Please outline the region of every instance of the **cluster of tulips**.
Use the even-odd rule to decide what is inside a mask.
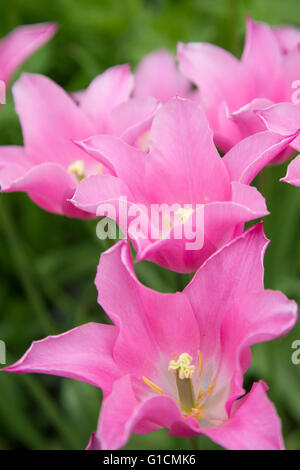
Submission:
[[[226,449],[284,450],[280,419],[267,394],[268,387],[264,381],[255,382],[247,394],[243,387],[243,376],[251,364],[251,345],[277,338],[289,332],[297,322],[297,305],[280,292],[264,289],[263,257],[268,243],[261,222],[244,231],[245,223],[268,215],[265,199],[251,183],[257,174],[268,165],[280,164],[300,150],[300,107],[297,100],[300,81],[300,30],[290,27],[271,27],[248,18],[245,45],[241,60],[211,43],[179,43],[177,59],[163,49],[147,55],[132,74],[128,65],[116,65],[97,76],[86,89],[70,94],[47,77],[37,74],[23,74],[12,88],[15,107],[22,127],[24,146],[0,146],[0,182],[2,192],[24,191],[40,207],[53,213],[83,219],[110,216],[122,230],[124,237],[101,255],[96,278],[99,303],[109,317],[107,324],[88,323],[59,335],[36,341],[19,361],[2,369],[11,373],[42,373],[68,377],[94,385],[103,391],[103,401],[97,430],[90,439],[87,449],[118,449],[124,446],[132,433],[143,434],[167,427],[172,435],[183,437],[205,435]],[[0,77],[5,83],[21,61],[55,33],[55,25],[45,24],[18,28],[0,42]],[[181,293],[160,293],[143,285],[135,274],[130,243],[136,252],[135,262],[146,260],[178,273],[191,273],[191,280]],[[283,181],[300,187],[300,156],[291,161]],[[176,210],[170,215],[165,208],[176,205]]]

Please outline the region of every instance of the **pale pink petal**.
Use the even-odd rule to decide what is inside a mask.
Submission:
[[[291,135],[292,133],[287,136],[280,136],[268,131],[264,131],[248,137],[237,144],[222,158],[227,168],[232,181],[238,181],[242,183],[249,184],[261,170],[277,156],[287,148],[289,144],[293,141],[298,134]]]
[[[109,68],[103,73],[94,79],[86,90],[80,95],[80,107],[93,123],[96,131],[92,133],[106,133],[108,130],[108,118],[112,110],[128,99],[133,88],[133,77],[127,64]]]
[[[139,97],[153,96],[163,103],[167,102],[171,98],[175,96],[187,97],[189,89],[189,83],[187,79],[183,77],[177,69],[174,56],[167,51],[163,50],[159,50],[146,55],[137,68],[135,74],[135,79],[134,96]]]
[[[203,111],[198,105],[191,101],[178,98],[174,98],[158,111],[153,121],[151,132],[152,138],[149,156],[146,161],[146,172],[145,187],[147,191],[149,200],[154,203],[176,203],[181,204],[200,203],[210,199],[227,200],[230,195],[230,188],[228,175],[225,166],[213,143],[212,132],[209,127],[208,122]]]
[[[265,290],[250,293],[241,298],[234,308],[228,311],[226,316],[222,325],[222,345],[225,362],[232,362],[229,366],[230,370],[238,369],[242,374],[245,373],[250,364],[245,363],[237,364],[240,359],[244,349],[256,343],[261,342],[268,341],[288,333],[295,325],[297,321],[297,304],[292,300],[287,299],[282,293],[278,291]]]
[[[113,110],[110,117],[110,134],[119,136],[126,142],[131,145],[135,145],[139,138],[146,132],[150,130],[153,118],[159,106],[159,102],[155,99],[151,97],[146,97],[144,98],[130,98],[127,102],[123,103]]]
[[[14,364],[3,369],[8,372],[19,373],[41,373],[67,377],[86,382],[95,386],[102,388],[105,394],[111,391],[113,382],[119,377],[119,373],[112,356],[113,347],[119,330],[113,326],[94,323],[89,323],[57,336],[50,336],[40,341],[34,342],[30,348],[21,359]]]
[[[119,220],[119,208],[122,208],[127,214],[127,199],[132,200],[133,198],[127,186],[120,178],[108,174],[104,175],[93,175],[86,178],[79,183],[73,196],[70,202],[77,208],[92,214],[100,216],[104,215],[118,222]],[[115,211],[110,215],[106,214],[104,208],[110,208]],[[124,204],[117,201],[124,199]]]
[[[114,351],[114,358],[120,367],[124,372],[142,376],[151,374],[155,368],[158,355],[158,351],[148,326],[145,312],[146,308],[143,304],[140,293],[140,288],[135,278],[130,271],[133,269],[131,264],[130,255],[126,249],[123,249],[123,242],[119,242],[116,246],[102,254],[99,265],[95,282],[98,290],[98,301],[106,313],[120,329],[120,333]]]
[[[283,58],[282,69],[284,70],[285,80],[285,90],[283,87],[281,98],[276,101],[280,102],[285,101],[294,103],[299,104],[300,100],[299,96],[300,96],[299,90],[300,84],[300,43],[296,48],[288,52]]]
[[[19,178],[11,182],[7,191],[11,192],[18,191],[26,192],[30,198],[45,210],[59,214],[64,214],[73,217],[85,218],[89,215],[79,210],[66,201],[73,196],[76,186],[76,182],[61,165],[54,163],[45,163],[31,167],[28,171],[23,173]]]
[[[284,53],[285,54],[291,50],[296,48],[300,43],[300,29],[295,27],[289,26],[278,26],[272,28],[274,35],[280,46],[283,54]]]
[[[203,433],[222,446],[229,450],[284,450],[284,445],[281,430],[281,422],[274,406],[268,398],[266,392],[268,388],[264,382],[260,382],[254,384],[250,392],[244,397],[236,402],[236,408],[228,422],[221,426],[203,430]]]
[[[294,326],[297,320],[297,306],[295,302],[288,299],[279,291],[262,290],[255,292],[250,292],[243,297],[241,297],[239,301],[232,304],[232,308],[228,310],[223,322],[221,330],[222,356],[222,364],[218,376],[218,380],[225,380],[232,375],[233,381],[230,394],[231,396],[227,403],[227,409],[230,413],[231,406],[239,391],[241,385],[243,381],[243,375],[247,370],[251,362],[251,355],[250,346],[256,343],[261,342],[268,341],[288,333]]]
[[[299,156],[293,160],[289,165],[288,167],[286,176],[280,180],[295,186],[300,186],[300,156]]]
[[[170,435],[175,435],[183,437],[191,437],[199,433],[199,427],[196,421],[192,418],[184,418],[181,413],[175,401],[166,396],[153,396],[142,402],[138,402],[133,389],[129,376],[125,376],[115,383],[113,392],[105,400],[102,409],[99,421],[98,430],[93,439],[92,448],[96,450],[102,449],[109,450],[119,449],[124,446],[129,439],[132,432],[140,434],[153,431],[163,427],[170,429]]]
[[[208,357],[213,356],[220,346],[220,333],[222,323],[228,311],[234,303],[250,292],[258,291],[263,289],[263,254],[267,243],[261,224],[257,224],[242,234],[209,258],[200,268],[184,291],[190,301],[198,322],[201,333],[201,342],[199,346],[202,353]]]
[[[282,67],[282,57],[280,49],[270,26],[264,23],[254,22],[249,16],[247,19],[247,29],[245,46],[241,61],[242,66],[244,71],[253,77],[253,81],[255,86],[255,94],[252,98],[264,98],[276,101],[281,97],[282,89],[284,86],[284,77]]]
[[[294,133],[295,137],[291,142],[291,147],[292,147],[300,152],[300,140],[299,136],[300,128],[300,106],[295,104],[289,103],[279,103],[262,110],[256,112],[270,131],[284,136],[290,136]],[[300,62],[300,55],[299,60]]]
[[[207,111],[210,122],[216,124],[217,120],[216,116],[218,107],[225,101],[228,106],[230,111],[237,109],[254,98],[252,90],[251,77],[244,74],[239,60],[227,51],[217,46],[207,43],[192,43],[186,44],[178,43],[178,57],[181,73],[198,86],[200,93],[201,100]]]
[[[253,212],[252,218],[256,218],[264,216],[269,214],[266,206],[266,202],[264,198],[258,190],[254,187],[244,184],[237,182],[231,182],[232,190],[232,202],[244,207]]]
[[[265,204],[265,200],[255,187],[233,182],[232,185],[232,201],[215,202],[205,205],[204,221],[205,223],[205,237],[207,241],[217,249],[221,248],[224,244],[229,242],[236,235],[241,233],[243,229],[243,225],[248,221],[256,219],[269,214]]]
[[[138,281],[134,272],[128,244],[120,241],[115,247],[104,253],[101,257],[96,280],[99,295],[98,300],[100,304],[113,321],[120,327],[120,333],[114,351],[114,357],[118,365],[126,371],[138,377],[145,375],[154,381],[153,373],[157,373],[155,366],[157,359],[158,349],[164,355],[167,361],[165,365],[167,371],[168,363],[177,353],[186,351],[195,356],[199,342],[199,331],[192,310],[184,295],[180,293],[175,294],[163,294],[147,288]],[[118,296],[113,294],[118,290]],[[122,290],[117,287],[122,285]]]
[[[145,201],[145,190],[143,178],[145,173],[145,154],[141,151],[127,144],[120,139],[119,138],[107,135],[95,135],[83,141],[76,143],[90,155],[108,168],[112,175],[119,177],[123,183],[127,185],[131,192],[137,200],[137,202],[142,203]],[[123,195],[127,195],[129,190],[127,190]]]
[[[72,140],[81,140],[95,133],[95,129],[69,95],[55,83],[45,76],[34,74],[23,74],[13,87],[13,92],[16,109],[21,122],[26,152],[33,163],[56,162],[62,165],[67,166],[77,160],[83,160],[87,166],[94,164],[91,158],[74,144]]]
[[[0,146],[0,183],[1,191],[7,191],[10,189],[10,185],[17,179],[23,176],[29,169],[31,165],[26,155],[25,151],[23,147],[13,146]]]
[[[118,449],[124,446],[130,437],[132,429],[131,420],[132,422],[132,417],[139,404],[132,387],[130,376],[126,375],[114,383],[113,391],[103,402],[97,432],[94,436],[89,448],[95,450],[111,450]]]
[[[53,23],[39,23],[41,24],[36,24],[17,27],[4,38],[0,42],[0,79],[7,82],[18,67],[34,52],[51,39],[51,38],[55,33],[58,27]]]
[[[216,116],[217,120],[213,127],[214,131],[214,141],[216,146],[225,153],[229,151],[233,145],[237,143],[242,139],[242,135],[241,131],[238,126],[230,116],[231,116],[226,102],[222,102],[218,109],[218,112]]]
[[[191,243],[195,240],[187,240],[186,238],[178,239],[165,239],[153,241],[142,241],[138,243],[133,239],[133,244],[138,253],[135,261],[147,260],[166,268],[181,273],[188,273],[195,272],[202,263],[212,254],[216,251],[216,246],[211,243],[205,236],[204,238],[204,245],[199,249],[187,249],[187,243]],[[172,237],[173,230],[171,230],[171,235]]]
[[[290,103],[280,103],[257,111],[257,115],[261,118],[267,127],[270,131],[284,136],[290,136],[299,132],[300,128],[300,106]]]
[[[259,118],[255,112],[256,111],[267,107],[273,104],[270,100],[265,99],[261,98],[256,98],[246,105],[235,111],[230,115],[230,119],[234,121],[238,127],[241,133],[241,138],[243,138],[261,131],[265,131],[265,126],[263,122]]]

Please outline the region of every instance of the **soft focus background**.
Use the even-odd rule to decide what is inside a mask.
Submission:
[[[248,13],[255,19],[274,24],[290,23],[300,27],[300,4],[298,0],[131,0],[54,0],[45,3],[38,0],[12,0],[1,4],[0,38],[17,25],[46,21],[58,21],[60,29],[56,37],[27,61],[21,70],[47,74],[70,92],[86,87],[93,78],[109,66],[129,62],[134,67],[145,53],[164,46],[175,53],[176,41],[209,41],[220,45],[239,55],[242,49],[245,17]],[[96,301],[96,290],[93,283],[100,252],[107,247],[96,238],[94,221],[85,222],[47,214],[37,207],[23,194],[0,195],[0,338],[7,343],[7,363],[20,357],[34,339],[61,332],[91,320],[107,321]],[[80,449],[86,446],[90,434],[96,427],[102,394],[93,387],[67,379],[45,376],[0,374],[0,449]],[[266,256],[266,287],[281,290],[290,297],[300,301],[300,246],[299,239],[300,217],[300,189],[278,182],[279,178],[285,174],[286,165],[267,169],[255,182],[267,198],[268,208],[272,214],[265,219],[265,231],[272,241]],[[300,324],[285,338],[253,348],[253,363],[246,377],[246,387],[259,378],[265,379],[270,387],[270,397],[275,403],[282,419],[286,444],[289,449],[300,449],[300,366],[291,364],[292,341],[300,338]],[[143,282],[161,291],[174,291],[183,287],[187,281],[184,276],[168,273],[148,263],[137,265],[138,274]],[[145,436],[133,436],[126,449],[188,449],[190,444],[188,440],[171,437],[164,430]],[[22,144],[22,136],[10,93],[0,113],[0,144]],[[219,448],[205,438],[199,438],[200,448]]]

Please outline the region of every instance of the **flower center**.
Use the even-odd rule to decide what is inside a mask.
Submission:
[[[183,224],[185,224],[193,213],[195,209],[182,207],[176,211],[176,215],[180,218]]]
[[[216,385],[216,376],[214,376],[213,380],[205,391],[201,386],[196,396],[192,379],[196,370],[196,365],[192,364],[192,357],[187,353],[183,353],[179,355],[177,353],[169,363],[168,370],[172,372],[175,376],[179,405],[182,412],[185,417],[193,416],[196,419],[200,419],[204,418],[204,404],[207,397],[213,392]],[[163,395],[166,393],[158,386],[145,377],[143,377],[144,382],[156,393]],[[198,350],[198,379],[201,379],[203,368],[203,358],[201,352]]]
[[[68,169],[68,173],[73,174],[74,174],[78,181],[81,181],[86,175],[85,176],[84,161],[82,160],[76,160],[69,165]]]
[[[189,354],[185,353],[184,353],[179,356],[177,354],[174,359],[170,361],[168,369],[169,370],[177,371],[178,375],[181,380],[186,379],[190,379],[192,376],[195,370],[195,366],[190,364],[192,360],[192,358]]]

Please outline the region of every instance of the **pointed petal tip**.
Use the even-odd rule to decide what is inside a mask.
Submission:
[[[14,83],[11,88],[14,99],[16,98],[16,93],[17,93],[23,88],[32,85],[36,85],[38,81],[44,80],[48,80],[51,81],[51,79],[46,76],[43,75],[38,73],[22,72],[19,78]]]
[[[180,55],[183,51],[184,53],[184,50],[186,46],[186,44],[184,42],[180,41],[178,41],[177,44],[177,55]]]
[[[44,23],[40,23],[40,26],[43,27],[44,27],[44,32],[46,32],[52,35],[53,35],[58,31],[59,27],[58,23],[54,22],[46,22]]]

